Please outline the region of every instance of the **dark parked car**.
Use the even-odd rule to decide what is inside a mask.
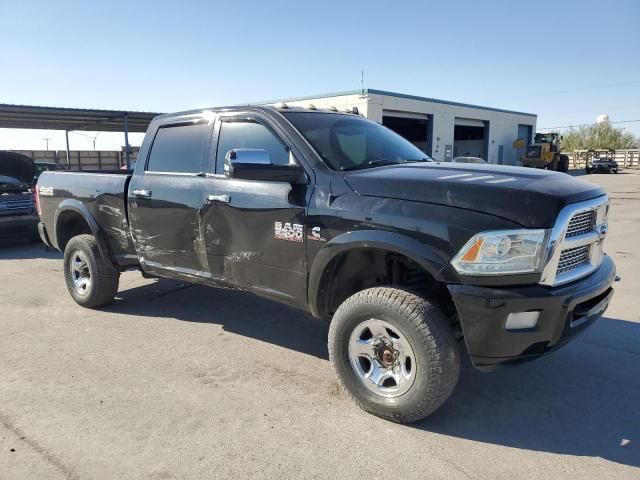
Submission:
[[[397,422],[411,422],[431,414],[452,394],[460,373],[461,339],[476,369],[489,370],[503,364],[532,359],[568,343],[604,313],[612,296],[616,265],[603,251],[610,200],[601,188],[561,173],[496,165],[435,162],[403,138],[379,124],[354,114],[285,107],[241,107],[195,111],[159,116],[149,126],[133,173],[44,172],[38,183],[41,211],[40,233],[45,242],[64,252],[64,278],[72,299],[84,307],[98,307],[114,300],[122,270],[138,269],[148,276],[160,276],[215,286],[247,290],[290,305],[330,322],[328,351],[338,378],[362,409]]]
[[[619,170],[618,163],[614,159],[610,158],[596,158],[587,164],[585,168],[586,174],[597,173],[613,173],[617,174]]]
[[[0,151],[0,238],[13,238],[38,239],[38,233],[37,229],[38,219],[32,186],[35,171],[34,162],[28,157],[14,152]]]

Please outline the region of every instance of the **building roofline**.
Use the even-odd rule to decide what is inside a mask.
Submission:
[[[368,88],[362,91],[358,90],[344,91],[338,92],[281,99],[256,102],[252,102],[251,105],[271,104],[283,101],[288,102],[310,100],[321,98],[326,98],[362,94],[374,94],[421,101],[470,108],[527,116],[537,118],[536,114],[497,108],[444,100],[407,94],[393,92]]]

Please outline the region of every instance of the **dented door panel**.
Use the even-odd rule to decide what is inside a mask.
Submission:
[[[203,275],[207,267],[201,262],[200,231],[200,211],[202,204],[202,191],[204,179],[195,175],[147,173],[132,180],[129,191],[140,190],[148,190],[151,194],[150,198],[139,197],[130,193],[130,207],[129,211],[132,235],[141,265],[145,270],[166,269],[189,275]]]
[[[292,186],[288,183],[241,180],[229,178],[219,175],[210,175],[205,179],[203,216],[204,241],[209,269],[214,280],[267,295],[277,297],[288,303],[303,306],[306,299],[305,209],[304,200],[298,203],[295,198],[305,198],[305,194],[293,195],[292,189],[307,190],[307,186]],[[228,202],[207,200],[211,196],[228,196]]]

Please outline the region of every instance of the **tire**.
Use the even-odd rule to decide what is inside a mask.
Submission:
[[[585,168],[585,172],[588,176],[591,172],[591,169],[589,168]]]
[[[569,157],[566,155],[560,155],[559,157],[559,161],[557,165],[557,170],[560,172],[567,173],[569,169]]]
[[[66,245],[64,256],[64,271],[65,279],[68,290],[75,302],[84,307],[92,308],[104,305],[111,302],[117,293],[119,282],[119,272],[110,264],[105,263],[100,253],[95,237],[87,234],[72,237]]]
[[[410,423],[427,417],[441,406],[451,395],[458,381],[460,370],[460,351],[449,323],[436,306],[428,300],[412,292],[390,287],[377,287],[358,292],[343,302],[335,313],[330,326],[328,345],[330,358],[340,383],[351,397],[363,410],[388,420],[400,423]],[[386,377],[381,372],[385,369],[389,378],[389,368],[397,370],[399,381],[387,378],[375,384],[374,378]],[[394,367],[386,367],[381,363],[385,360],[395,359]],[[354,351],[361,352],[359,356]]]

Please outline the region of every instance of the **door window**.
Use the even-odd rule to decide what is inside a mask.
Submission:
[[[160,127],[157,132],[151,149],[147,166],[147,171],[157,172],[198,173],[202,171],[202,156],[211,126],[207,123],[191,124]]]
[[[229,150],[240,148],[253,149],[264,149],[269,153],[271,164],[285,165],[289,163],[289,149],[269,128],[259,123],[251,121],[224,121],[221,123],[216,160],[216,169],[219,173],[223,171],[225,156]]]

